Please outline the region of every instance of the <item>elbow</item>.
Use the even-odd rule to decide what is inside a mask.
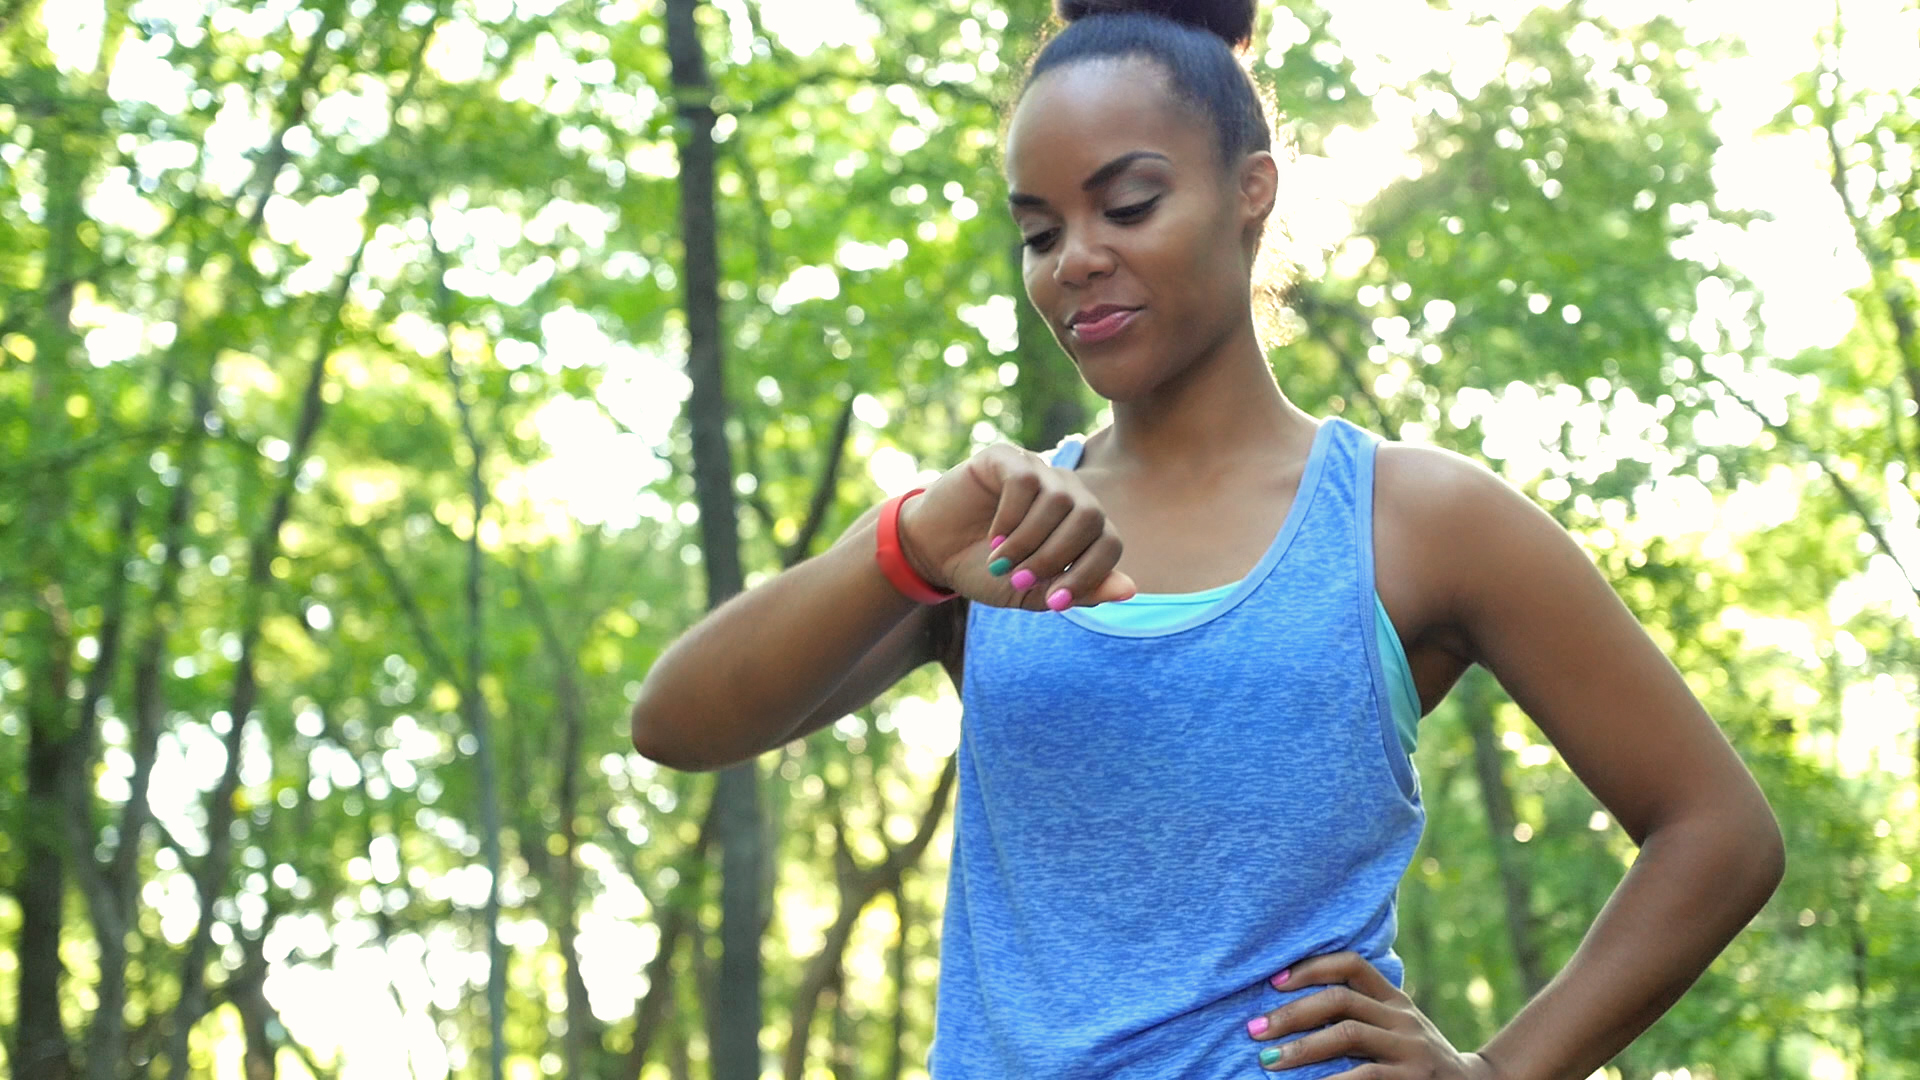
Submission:
[[[1741,795],[1697,802],[1692,809],[1649,833],[1642,847],[1645,852],[1659,847],[1668,859],[1675,859],[1702,892],[1696,901],[1710,904],[1742,925],[1757,915],[1775,893],[1785,876],[1787,857],[1783,835],[1775,815],[1756,787]]]
[[[1756,910],[1772,897],[1785,877],[1787,857],[1785,840],[1778,819],[1757,783],[1751,783],[1739,842],[1750,870],[1748,881],[1754,893]]]
[[[1762,903],[1771,898],[1784,879],[1787,865],[1786,845],[1776,817],[1769,808],[1763,815],[1759,833],[1757,874],[1762,893],[1761,898]]]
[[[1727,896],[1744,902],[1749,920],[1756,915],[1774,895],[1785,876],[1787,857],[1783,833],[1774,814],[1763,798],[1757,798],[1753,807],[1722,831],[1720,843],[1724,853],[1719,860],[1726,873]]]
[[[712,736],[715,726],[712,714],[685,707],[675,708],[650,700],[644,688],[630,713],[630,737],[635,751],[643,757],[663,767],[682,772],[716,772],[749,759],[752,755],[729,755],[725,746]]]
[[[643,757],[666,768],[686,772],[708,771],[711,766],[694,761],[685,753],[685,746],[676,747],[669,736],[674,726],[649,699],[644,688],[630,711],[630,737],[634,750]]]

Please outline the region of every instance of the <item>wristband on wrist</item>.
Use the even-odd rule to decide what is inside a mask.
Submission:
[[[883,504],[877,526],[876,560],[882,572],[898,591],[921,604],[938,604],[955,597],[956,593],[935,588],[921,577],[906,557],[900,543],[899,528],[900,509],[906,500],[922,493],[925,488],[916,488],[888,500]]]

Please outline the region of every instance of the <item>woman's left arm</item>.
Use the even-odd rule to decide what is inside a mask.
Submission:
[[[1550,516],[1493,474],[1457,455],[1422,448],[1396,447],[1393,488],[1408,495],[1392,511],[1421,541],[1416,572],[1444,631],[1466,658],[1489,669],[1641,850],[1565,968],[1466,1064],[1465,1072],[1510,1080],[1579,1080],[1605,1064],[1669,1008],[1767,901],[1784,873],[1784,847],[1776,820],[1752,776],[1683,680],[1571,537]],[[1383,997],[1364,973],[1352,979],[1339,973],[1352,963],[1322,957],[1296,966],[1293,987],[1314,982],[1345,983],[1342,999]],[[1438,1034],[1416,1014],[1400,1017],[1396,1049],[1409,1052]],[[1316,993],[1280,1011],[1325,1024],[1332,1001],[1310,1005]],[[1346,1014],[1364,1027],[1388,1019],[1376,999]],[[1411,1003],[1395,1002],[1391,1012],[1404,1015]],[[1417,1038],[1411,1020],[1418,1019],[1428,1038]],[[1364,1033],[1348,1023],[1343,1041]]]
[[[1453,465],[1455,500],[1427,511],[1440,516],[1452,543],[1437,568],[1452,585],[1454,615],[1472,659],[1489,669],[1641,850],[1565,968],[1480,1051],[1504,1080],[1587,1077],[1632,1041],[1674,1003],[1769,899],[1784,873],[1784,846],[1778,825],[1758,785],[1687,685],[1570,536],[1544,511],[1498,478],[1465,460],[1430,451]]]

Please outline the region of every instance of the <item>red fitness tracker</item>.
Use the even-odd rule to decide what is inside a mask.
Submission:
[[[889,582],[902,594],[922,604],[938,604],[956,597],[956,592],[938,590],[921,578],[907,559],[901,547],[899,533],[899,512],[906,500],[924,492],[925,488],[916,488],[887,500],[882,506],[877,528],[876,561]]]

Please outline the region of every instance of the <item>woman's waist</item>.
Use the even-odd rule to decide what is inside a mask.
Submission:
[[[1001,995],[1059,1023],[1078,1015],[1104,1015],[1108,1030],[1122,1033],[1146,1029],[1188,1013],[1216,1007],[1243,994],[1262,998],[1270,1009],[1292,997],[1265,982],[1280,971],[1310,957],[1345,951],[1359,952],[1397,984],[1402,973],[1399,958],[1392,952],[1397,929],[1393,885],[1366,872],[1329,887],[1317,897],[1282,896],[1249,878],[1242,888],[1206,899],[1165,893],[1149,908],[1116,908],[1095,882],[1073,895],[1042,896],[973,875],[965,859],[955,862],[944,915],[943,954],[951,949],[958,964],[953,976],[980,986],[985,996]]]
[[[1089,965],[1072,958],[1031,958],[1054,968],[1052,979],[1035,979],[1035,972],[999,972],[989,956],[1005,951],[962,948],[965,954],[943,959],[938,1028],[950,1042],[943,1055],[966,1077],[985,1075],[961,1062],[997,1059],[1020,1064],[1010,1075],[1061,1077],[1218,1078],[1262,1078],[1257,1053],[1273,1043],[1251,1040],[1246,1031],[1246,1021],[1319,989],[1276,991],[1266,979],[1305,956],[1290,955],[1298,946],[1279,945],[1223,965],[1224,958],[1190,954],[1176,969],[1141,961],[1132,967]],[[1388,939],[1313,945],[1313,955],[1353,947],[1398,985],[1403,969]],[[1335,1073],[1359,1063],[1347,1060],[1341,1067],[1297,1073],[1302,1080]]]

